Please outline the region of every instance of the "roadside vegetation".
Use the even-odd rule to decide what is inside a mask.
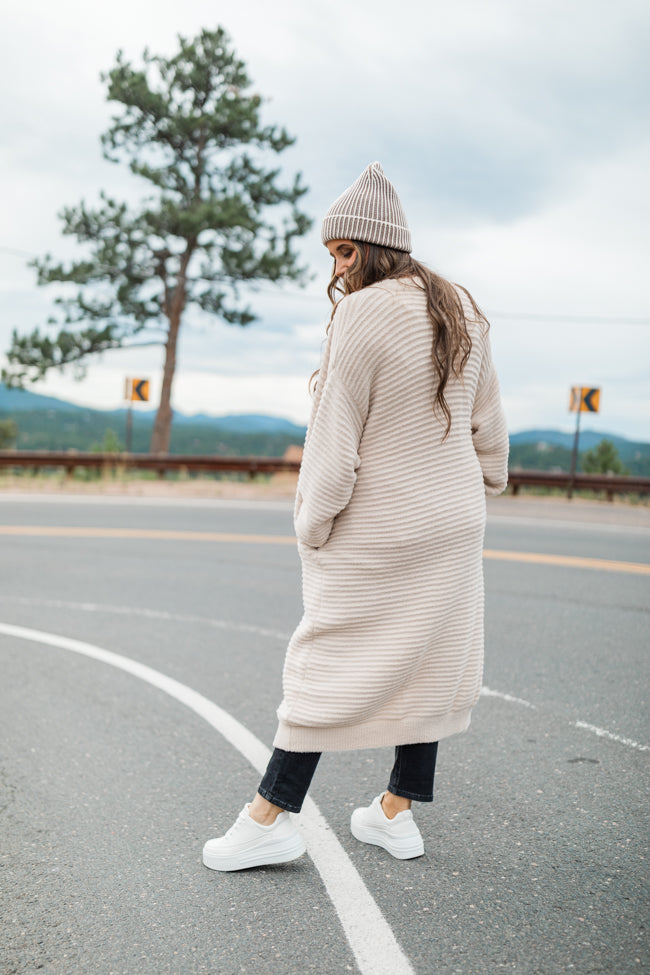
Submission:
[[[100,411],[78,410],[73,412],[55,411],[25,411],[18,414],[18,421],[0,421],[13,424],[16,429],[12,441],[9,437],[3,446],[23,450],[64,450],[122,452],[125,448],[125,412],[108,416]],[[243,455],[282,456],[289,445],[303,443],[305,430],[296,427],[296,433],[272,432],[237,432],[220,427],[217,420],[213,423],[204,422],[194,424],[185,420],[172,426],[169,454]],[[151,414],[145,417],[134,411],[132,449],[133,453],[148,453],[152,428]]]
[[[596,447],[579,453],[578,470],[584,473],[596,473],[631,474],[639,476],[650,476],[650,444],[629,442],[617,448],[610,440],[604,438]],[[511,444],[509,465],[512,470],[534,470],[568,472],[571,466],[571,450],[560,445],[530,443]]]

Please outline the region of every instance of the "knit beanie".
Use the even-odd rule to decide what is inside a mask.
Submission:
[[[321,237],[324,244],[331,240],[344,239],[363,241],[411,253],[411,237],[404,212],[396,190],[384,174],[379,162],[372,162],[359,177],[330,207],[322,223]]]

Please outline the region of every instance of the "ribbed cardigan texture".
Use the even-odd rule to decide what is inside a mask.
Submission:
[[[279,725],[274,744],[288,751],[330,751],[434,741],[466,729],[482,682],[484,602],[482,552],[486,513],[484,495],[501,493],[507,482],[508,436],[486,327],[468,317],[473,349],[460,381],[450,378],[444,393],[453,418],[449,435],[444,441],[445,420],[433,407],[438,378],[431,360],[432,330],[423,293],[412,281],[386,281],[343,298],[337,308],[324,351],[305,444],[295,506],[295,527],[302,564],[304,615],[289,643],[283,673],[283,700],[278,710]]]

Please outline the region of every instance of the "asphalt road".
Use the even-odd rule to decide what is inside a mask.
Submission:
[[[324,756],[312,789],[313,797],[406,956],[402,973],[624,973],[650,971],[645,929],[648,912],[648,626],[650,575],[601,562],[650,564],[650,522],[644,513],[577,504],[549,506],[498,498],[490,509],[486,548],[486,688],[468,732],[440,745],[435,803],[417,810],[427,853],[422,859],[400,862],[356,842],[349,833],[349,812],[384,789],[392,752],[382,749]],[[341,918],[312,859],[238,874],[218,874],[201,867],[202,842],[226,829],[255,790],[259,777],[244,756],[201,716],[146,680],[79,653],[0,630],[0,756],[1,972],[8,973],[156,973],[369,973],[347,940]],[[229,713],[267,746],[273,739],[284,648],[301,611],[299,570],[288,504],[124,501],[0,497],[0,622],[84,642],[144,664],[200,693]],[[262,536],[270,540],[216,539],[215,535]],[[517,553],[536,553],[548,560],[517,561]]]

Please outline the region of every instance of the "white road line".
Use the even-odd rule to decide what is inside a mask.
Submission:
[[[280,511],[291,514],[294,506],[293,499],[237,499],[202,497],[161,497],[109,495],[59,494],[44,492],[25,493],[0,491],[0,502],[29,504],[34,503],[91,506],[103,505],[116,506],[192,508],[212,508],[269,511]],[[488,510],[488,523],[498,523],[541,528],[551,527],[568,531],[595,530],[607,533],[638,534],[650,534],[650,528],[647,524],[631,525],[596,520],[578,521],[573,519],[551,518],[543,514],[538,517],[515,514],[501,514]]]
[[[309,852],[337,914],[362,975],[416,975],[385,919],[359,874],[313,801],[307,797],[301,817]],[[0,633],[13,637],[78,653],[127,672],[157,688],[194,711],[216,730],[249,761],[261,776],[270,758],[270,750],[235,718],[216,704],[182,683],[132,659],[84,642],[58,635],[0,622]]]
[[[517,704],[532,709],[536,709],[536,705],[523,699],[505,693],[490,689],[486,686],[483,686],[480,692],[481,696],[495,697],[508,702]]]
[[[163,507],[184,507],[193,508],[202,507],[268,511],[272,510],[292,513],[294,505],[293,499],[241,499],[186,497],[162,497],[70,494],[64,495],[37,492],[25,493],[0,492],[0,504],[4,501],[11,503],[31,503],[80,505],[97,505]]]
[[[650,746],[639,743],[631,739],[623,737],[593,725],[580,721],[571,722],[575,727],[589,731],[594,734],[625,745],[641,751],[650,751]]]
[[[205,624],[218,629],[249,633],[266,638],[276,639],[284,642],[290,639],[291,633],[278,631],[254,625],[230,621],[142,608],[104,604],[46,599],[33,599],[28,597],[0,596],[0,600],[4,600],[12,604],[45,606],[50,608],[67,609],[83,612],[102,612],[130,616],[139,616],[144,618],[166,620],[172,622]]]
[[[642,751],[650,751],[650,746],[639,743],[631,739],[623,737],[591,724],[578,720],[569,723],[574,727],[588,731],[600,737],[603,737],[632,748]],[[481,696],[494,697],[505,701],[532,709],[537,710],[537,706],[529,701],[501,692],[493,690],[483,685],[480,692]]]
[[[547,529],[548,528],[559,529],[565,532],[578,532],[585,531],[621,534],[629,534],[635,536],[646,534],[650,534],[650,528],[647,524],[643,525],[620,525],[609,522],[587,521],[575,521],[542,517],[538,518],[513,515],[504,515],[492,514],[488,513],[487,520],[488,524],[499,524]]]
[[[272,630],[254,625],[197,616],[172,613],[142,608],[58,600],[38,599],[0,595],[0,601],[5,600],[13,604],[30,605],[37,605],[88,612],[103,612],[185,623],[198,623],[211,626],[218,629],[252,633],[267,638],[286,641],[291,637],[291,633]],[[575,727],[641,751],[648,751],[650,747],[582,721],[569,722]],[[537,711],[537,705],[513,695],[492,689],[484,685],[479,693],[485,697],[492,697]]]

